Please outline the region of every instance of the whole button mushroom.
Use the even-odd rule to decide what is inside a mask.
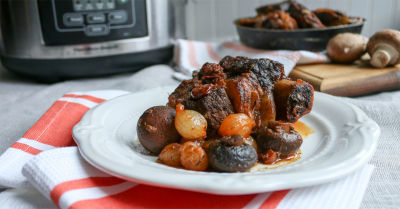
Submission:
[[[257,160],[257,151],[253,146],[246,143],[243,137],[239,135],[235,135],[231,136],[225,136],[219,139],[210,142],[207,152],[209,163],[211,167],[218,171],[227,172],[243,172],[248,170],[256,164]]]
[[[389,65],[395,65],[400,63],[400,31],[390,29],[386,29],[381,31],[376,32],[370,39],[367,45],[367,52],[371,57],[370,64],[377,68],[383,68]]]
[[[181,138],[174,125],[174,119],[176,114],[175,109],[165,106],[155,106],[146,110],[139,119],[137,125],[137,131],[139,140],[143,147],[155,154],[159,154],[164,147],[169,144],[176,142]]]
[[[302,137],[298,132],[294,130],[294,127],[292,123],[285,122],[281,121],[272,121],[266,126],[262,127],[257,135],[256,140],[261,152],[264,153],[271,149],[275,152],[278,152],[285,155],[296,153],[300,147],[303,141]]]
[[[351,63],[359,59],[365,52],[365,47],[367,40],[365,37],[359,34],[349,33],[340,33],[334,37],[328,42],[327,47],[327,54],[330,59],[334,62],[341,63]]]

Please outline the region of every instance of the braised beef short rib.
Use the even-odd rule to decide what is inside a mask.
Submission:
[[[168,106],[174,107],[179,103],[183,104],[185,108],[197,111],[202,114],[206,118],[208,125],[207,133],[208,138],[218,138],[217,131],[221,123],[229,114],[236,113],[245,113],[257,123],[253,130],[253,136],[262,141],[263,135],[262,130],[268,130],[267,127],[270,122],[279,121],[291,123],[295,122],[304,115],[310,112],[313,104],[313,87],[306,82],[300,80],[294,81],[287,78],[284,73],[284,66],[280,63],[266,58],[260,59],[252,59],[244,57],[236,57],[226,56],[221,60],[219,64],[205,63],[199,71],[193,73],[193,78],[182,82],[169,97]]]

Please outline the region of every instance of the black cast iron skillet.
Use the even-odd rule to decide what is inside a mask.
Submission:
[[[241,42],[249,47],[261,49],[275,49],[298,50],[321,51],[326,49],[327,42],[334,36],[339,33],[348,32],[360,34],[365,21],[365,19],[360,23],[328,27],[323,29],[308,28],[302,29],[290,30],[268,29],[260,29],[238,25],[241,18],[234,21]]]

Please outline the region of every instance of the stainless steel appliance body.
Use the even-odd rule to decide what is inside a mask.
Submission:
[[[174,24],[180,2],[164,0],[1,0],[1,58],[4,66],[13,71],[45,80],[56,80],[62,78],[68,78],[109,74],[136,70],[148,65],[169,62],[172,56],[172,47],[171,40],[177,31]]]

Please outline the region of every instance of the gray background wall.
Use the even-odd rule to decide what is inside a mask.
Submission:
[[[186,17],[186,34],[189,39],[199,40],[216,41],[237,38],[236,32],[232,22],[236,18],[255,15],[255,8],[262,5],[279,2],[282,0],[188,0],[185,7]],[[360,16],[368,19],[363,29],[362,34],[369,36],[379,30],[387,28],[400,29],[400,0],[297,0],[306,6],[310,9],[322,8],[322,7],[334,9],[342,11],[351,16]]]

